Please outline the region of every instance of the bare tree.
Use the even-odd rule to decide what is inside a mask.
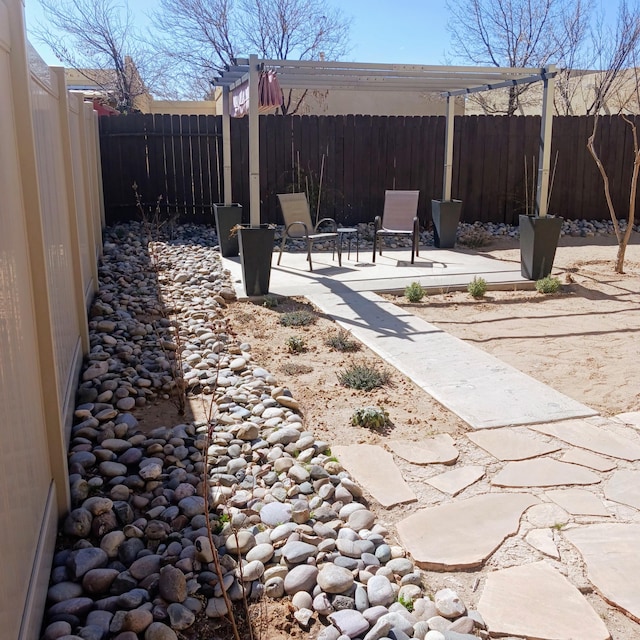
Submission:
[[[618,273],[624,273],[624,263],[626,248],[630,239],[635,221],[635,213],[640,165],[640,151],[636,120],[627,114],[631,112],[637,113],[640,100],[638,85],[638,70],[636,66],[640,49],[640,7],[629,8],[625,0],[621,0],[619,7],[615,34],[609,29],[601,28],[596,31],[594,42],[603,71],[594,75],[593,99],[587,111],[594,116],[592,132],[588,139],[587,146],[601,174],[607,206],[612,220],[618,244],[618,250],[614,269]],[[609,175],[602,159],[601,148],[597,148],[597,135],[599,119],[602,113],[610,113],[614,105],[618,116],[630,126],[633,143],[632,172],[629,188],[629,195],[627,208],[626,229],[622,233],[610,191]]]
[[[134,28],[128,5],[114,0],[40,0],[47,21],[39,23],[33,31],[36,39],[48,45],[56,56],[64,65],[75,69],[113,98],[118,109],[124,112],[134,109],[135,99],[146,92],[144,77],[150,70],[148,53],[140,43],[140,39]]]
[[[450,15],[448,27],[456,59],[480,65],[503,67],[541,67],[552,62],[560,67],[579,52],[587,34],[590,15],[589,0],[472,0],[462,3],[451,0],[446,4]],[[532,85],[516,85],[508,89],[508,100],[506,108],[497,104],[492,98],[484,94],[477,94],[480,103],[486,113],[505,113],[512,116],[523,104],[524,96]]]
[[[281,59],[338,59],[347,53],[350,21],[340,10],[330,8],[321,0],[160,0],[160,7],[152,16],[154,28],[153,41],[159,54],[169,61],[176,86],[183,95],[204,95],[210,90],[209,81],[221,70],[233,62],[235,58],[255,53],[264,58]],[[292,112],[290,101],[284,101],[282,110]]]

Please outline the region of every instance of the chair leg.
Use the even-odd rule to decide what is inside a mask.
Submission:
[[[309,264],[309,270],[313,272],[311,253],[311,247],[312,243],[310,239],[307,238],[307,257]]]
[[[341,266],[341,257],[342,245],[337,236],[334,240],[334,246],[338,256],[338,262],[340,268]]]
[[[280,251],[277,263],[277,265],[280,265],[280,261],[284,250],[287,236],[286,232],[284,232],[281,245],[280,247]]]
[[[374,231],[373,248],[373,256],[372,260],[374,264],[376,261],[376,244],[378,240],[378,236],[376,232],[377,231]]]

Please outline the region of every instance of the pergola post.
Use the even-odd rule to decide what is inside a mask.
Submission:
[[[446,202],[451,200],[451,195],[453,168],[454,127],[454,123],[455,115],[454,111],[455,103],[451,96],[447,95],[446,102],[445,154],[442,200]]]
[[[230,123],[230,93],[229,86],[222,86],[222,130],[223,152],[223,172],[224,194],[224,205],[232,205],[232,184],[231,161],[231,146]]]
[[[543,93],[539,161],[537,181],[536,212],[539,217],[546,217],[548,208],[549,192],[549,181],[551,146],[552,123],[553,115],[553,102],[555,78],[555,65],[550,65],[544,68],[543,79]]]
[[[250,226],[255,227],[260,226],[260,187],[259,164],[259,113],[258,109],[259,105],[258,84],[259,80],[257,55],[253,54],[249,56],[249,193],[250,215]]]

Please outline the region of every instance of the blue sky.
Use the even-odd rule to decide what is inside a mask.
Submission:
[[[348,60],[356,62],[381,62],[435,65],[445,63],[445,54],[450,39],[446,30],[447,14],[444,0],[324,0],[329,4],[339,7],[345,14],[353,18],[351,33],[352,48]],[[43,18],[38,0],[26,0],[25,15],[28,27]],[[132,12],[144,22],[144,14],[152,9],[157,3],[153,0],[130,0],[129,5]],[[33,44],[49,65],[60,64],[46,47],[32,39]]]

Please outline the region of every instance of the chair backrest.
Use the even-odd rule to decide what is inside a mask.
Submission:
[[[382,220],[382,226],[384,229],[401,231],[413,231],[413,219],[417,216],[417,212],[419,196],[419,190],[387,190],[385,193],[385,199]]]
[[[285,227],[295,222],[303,222],[307,227],[308,233],[314,233],[314,227],[312,223],[306,195],[303,191],[302,193],[294,193],[278,194],[278,197],[283,215]],[[304,230],[300,225],[296,225],[290,228],[288,233],[290,237],[304,237]]]

